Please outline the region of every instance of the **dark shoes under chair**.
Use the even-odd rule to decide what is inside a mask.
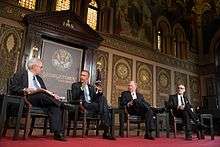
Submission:
[[[144,138],[144,139],[155,140],[155,139],[152,134],[152,132],[148,133],[145,133]]]
[[[114,138],[110,133],[103,133],[103,139],[114,140],[116,140],[115,136]]]
[[[64,136],[64,134],[60,133],[54,133],[54,140],[63,141],[67,141]]]
[[[198,121],[196,124],[196,128],[197,136],[198,139],[202,139],[203,137],[201,135],[202,130],[206,129],[207,127],[207,126]],[[191,141],[192,139],[192,132],[186,132],[185,140]]]

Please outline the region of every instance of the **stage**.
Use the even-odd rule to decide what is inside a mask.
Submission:
[[[148,147],[146,146],[151,147],[149,146],[156,147],[220,147],[220,136],[215,136],[215,140],[211,140],[211,136],[206,136],[205,140],[198,140],[194,135],[192,141],[188,141],[184,140],[184,136],[178,135],[177,138],[172,138],[174,137],[167,138],[163,136],[152,141],[153,140],[147,140],[142,137],[132,136],[128,138],[124,137],[125,138],[117,138],[117,140],[105,140],[101,138],[101,136],[97,137],[95,136],[91,136],[83,138],[79,137],[81,136],[75,137],[67,137],[67,141],[63,142],[53,140],[52,136],[43,137],[37,136],[30,137],[26,140],[22,140],[22,137],[17,140],[13,141],[11,137],[3,137],[0,141],[0,147]]]

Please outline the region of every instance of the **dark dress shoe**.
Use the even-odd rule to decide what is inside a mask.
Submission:
[[[58,133],[54,134],[54,139],[60,141],[66,141],[66,140],[63,134],[60,133],[56,134]]]
[[[155,138],[151,135],[145,134],[144,137],[144,139],[155,140]]]
[[[112,136],[112,135],[108,133],[106,135],[104,132],[103,137],[103,139],[114,140],[116,140],[116,138]]]
[[[189,136],[185,138],[185,140],[192,141],[192,136]]]

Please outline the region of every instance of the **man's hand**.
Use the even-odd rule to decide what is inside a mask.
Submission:
[[[102,89],[101,85],[96,85],[95,89],[96,87],[96,93],[102,93]]]
[[[133,100],[132,100],[128,102],[127,105],[129,107],[133,105]]]
[[[177,109],[184,110],[185,107],[182,105],[180,106],[178,106]]]
[[[29,95],[30,94],[36,93],[38,89],[34,88],[25,88],[23,89],[24,93]]]

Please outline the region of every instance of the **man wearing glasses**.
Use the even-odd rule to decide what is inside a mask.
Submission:
[[[62,117],[63,111],[67,104],[64,103],[60,101],[60,97],[52,92],[46,89],[46,87],[42,79],[39,75],[42,73],[43,69],[43,65],[41,60],[37,58],[33,58],[28,61],[27,65],[28,69],[26,70],[22,70],[14,74],[10,82],[9,88],[10,94],[15,95],[23,96],[26,94],[28,95],[27,99],[30,104],[31,105],[37,107],[46,108],[44,109],[48,112],[51,122],[51,131],[54,132],[54,139],[56,140],[65,141],[63,131],[64,133],[62,121]]]
[[[177,91],[175,95],[170,95],[169,98],[168,104],[168,108],[172,109],[174,116],[182,118],[186,128],[185,129],[185,139],[188,140],[192,140],[192,131],[191,120],[195,123],[198,129],[200,129],[205,126],[203,125],[199,122],[199,118],[197,116],[193,111],[192,106],[189,100],[185,95],[185,86],[181,84],[177,87]]]

